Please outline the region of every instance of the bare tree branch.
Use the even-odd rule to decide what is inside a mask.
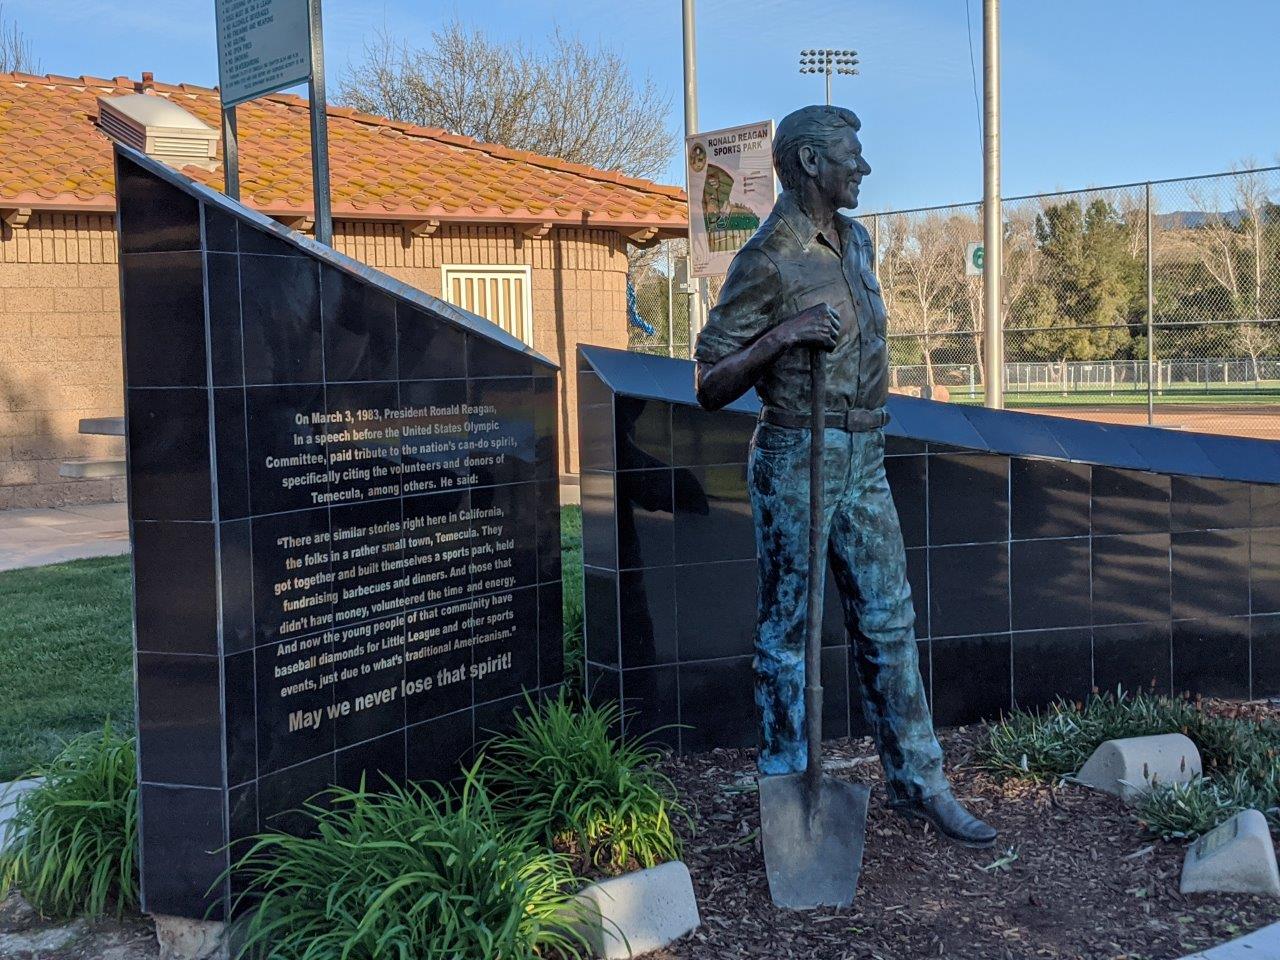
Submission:
[[[545,51],[534,51],[521,42],[501,43],[455,20],[433,34],[429,45],[417,49],[383,31],[366,42],[363,61],[349,68],[339,86],[338,101],[360,110],[426,126],[438,127],[480,140],[641,177],[655,177],[666,168],[677,143],[668,126],[671,102],[649,77],[637,82],[620,56],[605,47],[591,48],[578,38],[554,32]]]
[[[16,22],[7,19],[4,14],[4,5],[0,2],[0,72],[14,72],[37,73],[40,68],[39,60],[35,58],[31,44]]]

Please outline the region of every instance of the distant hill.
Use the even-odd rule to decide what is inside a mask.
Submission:
[[[1192,229],[1205,226],[1210,217],[1222,217],[1224,222],[1233,228],[1238,227],[1245,217],[1244,212],[1238,209],[1219,213],[1212,213],[1201,211],[1177,211],[1164,214],[1157,214],[1154,218],[1155,226],[1162,229]]]

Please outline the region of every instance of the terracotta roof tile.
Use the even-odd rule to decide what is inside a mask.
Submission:
[[[535,217],[577,224],[683,231],[687,216],[683,190],[447,133],[363,114],[349,108],[328,108],[334,213],[339,216],[380,210],[390,217],[496,221]],[[114,207],[111,141],[97,128],[98,98],[137,93],[143,84],[128,78],[63,77],[0,73],[0,205],[36,204],[49,208],[109,210]],[[311,212],[309,105],[296,96],[277,94],[239,106],[237,115],[241,144],[241,190],[248,203],[268,212]],[[155,83],[149,92],[170,98],[212,127],[220,127],[218,91],[204,87]],[[188,166],[183,173],[218,189],[224,183],[220,166],[214,171]]]

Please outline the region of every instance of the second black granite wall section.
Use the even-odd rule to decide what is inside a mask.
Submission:
[[[1137,428],[1126,428],[893,397],[885,464],[901,520],[916,610],[921,662],[937,725],[952,725],[1115,687],[1236,697],[1280,695],[1280,485],[1280,444]],[[751,397],[713,415],[694,405],[690,363],[587,346],[579,355],[587,681],[594,695],[616,697],[633,713],[633,729],[660,729],[659,739],[683,751],[756,744],[751,661],[755,623],[756,567],[745,469],[757,406]],[[833,582],[828,577],[824,632],[825,733],[832,737],[866,732]]]

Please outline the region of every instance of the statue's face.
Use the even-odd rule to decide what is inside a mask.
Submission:
[[[811,171],[823,196],[830,198],[836,208],[851,209],[857,206],[861,180],[872,171],[862,154],[862,146],[855,131],[847,129],[847,134],[824,148],[813,150],[812,165],[805,163],[806,171]]]

